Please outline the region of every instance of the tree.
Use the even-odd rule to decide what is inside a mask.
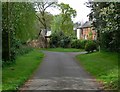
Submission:
[[[8,61],[12,60],[11,61],[15,59],[16,51],[16,49],[19,49],[19,44],[18,44],[19,42],[24,43],[28,41],[29,39],[33,39],[35,37],[36,31],[34,27],[35,21],[35,11],[32,4],[30,3],[20,3],[16,2],[18,3],[12,2],[4,2],[6,3],[2,3],[2,58],[4,61]]]
[[[53,19],[53,15],[48,12],[45,12],[46,25],[48,30],[51,30],[51,23]],[[36,20],[36,26],[39,31],[42,29],[44,29],[44,27],[40,21],[38,20]],[[37,13],[37,16],[41,17],[40,18],[41,20],[42,16],[40,13]],[[40,33],[38,31],[38,36],[36,37],[39,37]]]
[[[72,8],[68,5],[70,4],[66,4],[63,3],[59,4],[58,5],[58,9],[62,12],[60,14],[55,16],[53,21],[52,26],[53,32],[54,30],[57,31],[62,31],[67,35],[73,35],[74,33],[73,32],[73,28],[74,24],[73,23],[72,18],[76,16],[76,11]]]
[[[63,24],[68,20],[75,17],[76,15],[76,11],[72,8],[68,5],[70,4],[66,4],[62,3],[57,5],[59,6],[58,7],[61,12],[62,18],[63,18],[62,23]]]
[[[54,7],[56,3],[57,2],[49,2],[44,0],[41,2],[37,2],[34,4],[37,12],[39,12],[39,16],[37,13],[36,15],[39,21],[43,26],[43,28],[45,32],[46,35],[48,28],[46,19],[45,15],[47,8],[52,7]],[[47,46],[47,40],[44,36],[45,46],[46,48]],[[41,31],[40,29],[38,36],[38,38],[41,34],[42,29]]]
[[[61,29],[61,25],[62,17],[59,15],[55,15],[53,18],[53,20],[51,24],[51,28],[52,32],[59,31],[63,30]]]
[[[73,33],[73,25],[74,25],[72,21],[72,17],[73,19],[76,15],[76,12],[73,8],[68,5],[70,4],[66,4],[63,3],[59,4],[58,3],[59,10],[62,12],[60,13],[62,18],[61,25],[62,23],[61,28],[61,30],[65,32],[65,33]],[[71,31],[72,32],[70,32],[70,31]]]
[[[119,6],[120,8],[120,3],[112,2],[89,2],[88,5],[88,7],[90,7],[92,12],[89,15],[90,19],[93,21],[93,25],[98,34],[98,41],[99,41],[101,46],[103,47],[101,48],[107,49],[111,51],[118,51],[119,47],[119,41],[117,40],[120,40],[118,35],[120,35],[119,26],[120,26],[119,19],[120,19],[119,17],[120,13],[119,10],[120,12]]]

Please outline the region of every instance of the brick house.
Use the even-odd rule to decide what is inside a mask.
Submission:
[[[91,27],[91,22],[90,21],[86,21],[83,25],[77,28],[76,33],[78,39],[92,40],[96,40],[97,39],[97,35],[95,31],[95,29],[94,31],[92,25]]]

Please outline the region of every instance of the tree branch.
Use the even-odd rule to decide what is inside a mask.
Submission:
[[[41,22],[44,27],[45,25],[39,16],[36,14],[37,17],[40,22],[40,24]]]
[[[53,3],[47,4],[49,5],[45,7],[44,10],[44,11],[49,7],[54,4],[55,4],[55,2],[51,2]]]

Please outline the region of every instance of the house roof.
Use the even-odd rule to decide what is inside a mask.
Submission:
[[[84,28],[91,27],[91,22],[89,21],[87,21],[81,26],[77,28]]]

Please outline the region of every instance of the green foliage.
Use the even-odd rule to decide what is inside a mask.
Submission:
[[[70,47],[70,44],[71,40],[70,36],[65,35],[63,32],[59,31],[58,32],[54,32],[51,36],[50,41],[50,47],[54,47],[52,48],[57,47],[64,47],[62,48]]]
[[[60,32],[55,32],[53,33],[52,34],[50,40],[49,44],[50,42],[50,47],[56,48],[54,47],[59,47],[59,45],[62,33]]]
[[[72,39],[71,44],[72,49],[73,48],[84,49],[85,49],[85,45],[87,42],[87,40],[79,40],[76,38],[77,39]]]
[[[34,6],[36,11],[36,17],[37,17],[40,24],[38,25],[42,28],[40,29],[46,29],[44,30],[50,29],[50,25],[52,17],[52,14],[48,13],[46,10],[51,7],[51,8],[56,6],[56,2],[51,2],[44,0],[40,1],[42,2],[34,2]]]
[[[70,47],[71,38],[68,36],[64,35],[61,40],[60,43],[60,47],[66,48]]]
[[[37,23],[36,22],[37,25],[36,26],[39,32],[40,29],[45,29],[44,25],[46,25],[47,29],[51,30],[49,29],[51,29],[51,24],[53,19],[53,15],[48,12],[44,12],[44,17],[41,13],[37,12],[36,15],[37,16],[40,18],[36,21]],[[42,17],[46,18],[45,19],[45,23],[42,23],[43,20]]]
[[[62,3],[57,5],[59,6],[58,7],[61,12],[59,15],[54,16],[53,23],[52,21],[51,28],[53,32],[56,31],[62,31],[67,35],[75,35],[74,31],[73,30],[73,26],[74,26],[73,22],[71,18],[76,16],[76,11],[72,8],[68,5],[70,4],[66,4]]]
[[[81,41],[78,39],[73,39],[71,42],[71,47],[74,48],[80,49],[81,47]]]
[[[61,28],[62,23],[61,25],[62,17],[59,15],[55,15],[53,18],[52,25],[51,23],[51,28],[52,32],[59,31],[63,30]]]
[[[15,35],[17,39],[19,39],[24,42],[25,42],[30,39],[34,39],[32,38],[36,36],[35,23],[36,18],[35,13],[35,11],[31,3],[27,3],[23,2],[25,3],[14,3],[12,7],[13,9],[13,11],[11,11],[14,16],[10,19],[13,19],[13,26],[15,31]]]
[[[7,62],[8,61],[14,61],[16,56],[18,52],[16,51],[21,48],[22,43],[26,43],[28,40],[32,40],[36,35],[35,24],[36,17],[35,16],[35,12],[34,8],[32,4],[27,2],[3,2],[2,5],[2,40],[3,38],[2,43],[2,57],[3,61]]]
[[[101,47],[110,51],[118,51],[120,46],[120,41],[119,43],[120,37],[119,38],[120,33],[119,29],[120,27],[119,28],[120,25],[120,11],[119,13],[120,9],[120,3],[116,2],[103,2],[105,3],[101,2],[89,2],[88,7],[91,7],[91,12],[89,16],[90,18],[93,22],[94,29],[97,31],[99,44],[101,45]]]
[[[4,2],[6,3],[2,3],[2,19],[3,25],[2,25],[4,30],[3,32],[7,30],[8,31],[14,32],[15,37],[20,40],[24,42],[28,40],[28,39],[32,39],[33,36],[34,38],[36,31],[34,28],[35,28],[34,24],[35,26],[35,11],[31,3],[19,2],[21,3],[17,2],[8,2],[10,3]]]
[[[76,16],[76,12],[73,8],[68,5],[70,4],[59,3],[61,4],[58,4],[59,9],[61,12],[63,18],[65,19],[65,18],[74,17]],[[66,19],[66,20],[67,20],[68,19]]]
[[[97,49],[97,46],[95,42],[91,40],[87,41],[87,43],[85,45],[85,49],[88,53],[91,52],[92,52]]]
[[[66,22],[66,19],[64,24],[62,24],[63,19],[64,20],[61,14],[59,15],[55,15],[52,22],[51,27],[51,29],[53,32],[58,31],[62,31],[67,35],[74,35],[75,34],[73,30],[73,25],[74,25],[71,19],[67,20]]]
[[[16,62],[15,61],[17,60],[14,60],[18,57],[28,53],[34,49],[26,45],[21,45],[23,44],[19,43],[19,40],[17,44],[16,42],[16,46],[14,43],[15,47],[12,47],[11,50],[12,50],[11,53],[11,61],[4,61],[4,58],[2,62],[2,67],[10,66],[11,64],[15,64]]]
[[[85,49],[85,45],[87,42],[87,40],[81,40],[81,49]]]

